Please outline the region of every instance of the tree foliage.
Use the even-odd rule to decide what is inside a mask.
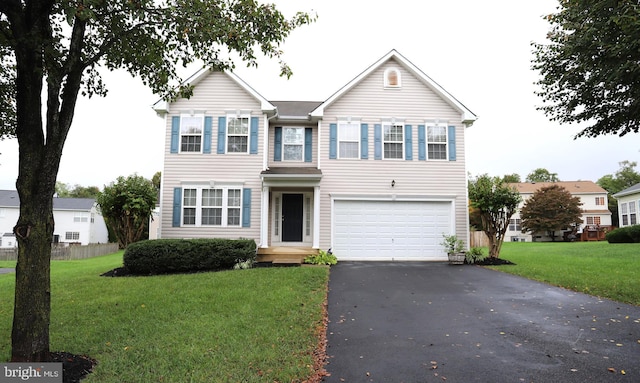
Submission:
[[[487,235],[489,242],[489,257],[498,258],[505,234],[508,228],[510,219],[516,211],[521,199],[519,192],[507,184],[499,177],[491,177],[485,174],[472,179],[468,182],[469,198],[472,207],[478,210],[481,219],[482,229]]]
[[[314,21],[314,16],[300,12],[288,20],[273,4],[261,4],[254,0],[137,0],[125,1],[1,0],[0,5],[0,137],[15,134],[19,147],[18,177],[16,187],[21,202],[18,222],[14,228],[19,246],[17,265],[11,360],[15,362],[46,361],[49,357],[50,281],[50,246],[53,236],[52,200],[63,148],[72,123],[78,96],[106,95],[107,89],[100,76],[100,68],[111,70],[122,68],[151,88],[153,92],[167,99],[191,95],[192,87],[181,80],[176,67],[196,63],[215,69],[230,69],[239,61],[255,66],[259,55],[279,60],[282,75],[290,76],[292,72],[282,59],[281,43],[295,28]]]
[[[540,72],[541,78],[538,82],[540,89],[537,93],[545,104],[539,108],[553,121],[565,124],[572,123],[583,123],[588,126],[575,136],[595,137],[600,135],[615,134],[621,136],[633,132],[637,133],[640,126],[640,34],[640,7],[637,0],[561,0],[557,13],[545,17],[551,25],[547,43],[534,43],[533,69]]]
[[[556,182],[560,181],[556,173],[550,173],[547,169],[543,168],[537,168],[527,175],[526,182]]]
[[[521,178],[519,174],[515,173],[511,173],[513,174],[508,174],[503,176],[502,181],[505,183],[519,183],[521,182]]]
[[[85,187],[77,184],[72,187],[68,184],[60,182],[56,182],[55,190],[58,197],[65,198],[96,198],[100,192],[99,188],[95,186],[91,186]]]
[[[106,223],[115,233],[120,248],[126,248],[129,244],[142,240],[157,199],[156,189],[151,181],[137,175],[132,175],[126,178],[118,177],[116,181],[105,187],[103,191],[97,196],[97,203]]]
[[[555,241],[555,231],[564,230],[571,228],[575,229],[582,221],[581,217],[582,213],[580,198],[572,196],[570,192],[562,186],[556,185],[550,185],[536,190],[532,196],[527,200],[520,211],[522,232],[545,233]]]

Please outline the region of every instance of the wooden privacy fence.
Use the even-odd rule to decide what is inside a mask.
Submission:
[[[73,260],[89,258],[113,253],[118,251],[118,243],[109,243],[107,244],[93,244],[81,246],[77,245],[61,247],[63,246],[52,246],[51,259],[54,260]],[[18,248],[12,248],[10,249],[0,249],[0,260],[8,260],[12,261],[17,260]]]
[[[488,247],[489,245],[488,238],[486,234],[482,231],[471,231],[470,234],[470,242],[469,247]]]

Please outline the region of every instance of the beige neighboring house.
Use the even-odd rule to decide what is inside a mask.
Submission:
[[[575,231],[576,241],[604,240],[604,233],[611,228],[611,213],[608,209],[608,195],[607,191],[592,181],[563,181],[561,182],[517,183],[511,183],[521,195],[523,200],[520,205],[517,212],[512,216],[508,230],[505,236],[505,241],[519,241],[523,242],[540,241],[550,241],[551,237],[544,233],[521,232],[521,223],[520,210],[525,203],[538,189],[555,184],[561,186],[567,190],[575,197],[579,197],[582,203],[581,207],[583,211],[582,218],[583,222]],[[572,228],[568,228],[565,230],[556,232],[556,240],[566,240],[565,234],[569,234]]]
[[[638,224],[638,212],[640,209],[640,183],[638,183],[613,195],[613,197],[617,199],[619,222],[620,227],[630,226]]]
[[[269,101],[232,72],[203,70],[193,76],[189,83],[194,86],[193,97],[170,102],[158,101],[153,107],[165,122],[166,136],[160,205],[158,238],[253,238],[258,246],[259,261],[275,261],[288,257],[299,258],[319,249],[332,250],[339,260],[447,260],[441,244],[443,234],[455,234],[468,241],[467,183],[465,161],[465,131],[477,118],[471,111],[398,52],[393,49],[323,101]]]

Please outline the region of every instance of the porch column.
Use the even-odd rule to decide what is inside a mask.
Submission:
[[[269,212],[269,193],[270,187],[263,185],[262,190],[261,202],[260,217],[260,248],[268,248],[269,238],[268,228]]]
[[[320,248],[319,242],[320,236],[320,186],[314,186],[314,199],[313,222],[313,237],[312,248],[316,249]]]

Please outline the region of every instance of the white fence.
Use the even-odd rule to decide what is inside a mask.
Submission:
[[[108,244],[92,244],[83,246],[77,245],[61,247],[63,246],[52,246],[51,259],[54,260],[73,260],[89,258],[113,253],[118,251],[118,243],[110,243]],[[18,250],[16,247],[11,249],[0,249],[0,260],[9,261],[13,261],[17,260]]]

